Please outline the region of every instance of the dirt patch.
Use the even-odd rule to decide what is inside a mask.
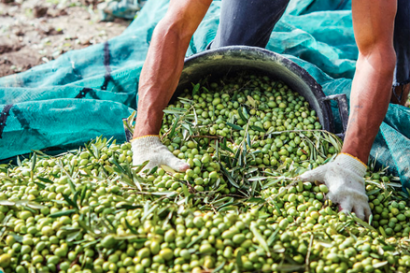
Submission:
[[[97,1],[59,0],[20,0],[20,2],[9,0],[0,0],[0,77],[24,71],[32,67],[55,59],[65,52],[75,49],[80,49],[95,44],[101,43],[121,34],[129,24],[131,22],[117,18],[114,22],[100,22],[98,12],[95,8]]]

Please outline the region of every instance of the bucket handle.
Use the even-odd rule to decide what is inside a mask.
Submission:
[[[327,96],[319,100],[324,101],[336,100],[338,103],[338,107],[339,113],[343,128],[341,133],[335,134],[338,136],[343,139],[344,139],[347,128],[348,121],[349,115],[347,99],[346,94],[337,94],[333,95]]]

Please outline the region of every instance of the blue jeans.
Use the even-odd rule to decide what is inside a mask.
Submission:
[[[288,4],[289,0],[247,0],[243,1],[235,0],[222,0],[220,22],[216,36],[214,40],[208,47],[212,49],[225,46],[234,45],[244,45],[262,47],[266,47],[273,29],[275,25],[284,12]],[[410,82],[410,0],[398,0],[398,9],[395,20],[394,41],[394,46],[397,56],[397,60],[393,84],[394,87],[406,84]]]
[[[393,86],[398,86],[406,84],[410,82],[410,0],[398,0],[398,8],[395,20],[394,41],[394,46],[396,53],[397,58],[396,67]]]

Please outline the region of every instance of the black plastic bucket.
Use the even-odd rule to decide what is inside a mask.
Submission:
[[[329,100],[334,99],[339,100],[339,111],[343,125],[343,132],[347,126],[348,111],[346,98],[345,94],[326,97],[321,87],[309,73],[298,65],[290,60],[278,54],[261,48],[244,46],[230,46],[198,53],[186,59],[179,83],[173,98],[175,98],[186,88],[192,88],[192,83],[196,83],[206,76],[224,76],[242,70],[251,71],[256,74],[259,73],[270,76],[271,78],[282,81],[305,98],[316,112],[323,129],[335,133],[334,119],[332,113]],[[344,132],[337,135],[344,137]]]

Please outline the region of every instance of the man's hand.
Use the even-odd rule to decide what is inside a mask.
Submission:
[[[167,148],[166,146],[162,144],[158,136],[151,135],[136,138],[131,141],[133,154],[133,165],[140,165],[146,161],[150,161],[144,168],[151,169],[157,166],[165,165],[179,172],[184,172],[190,167],[188,164],[174,156]]]
[[[300,176],[300,179],[312,182],[317,181],[325,183],[329,189],[327,196],[333,203],[337,203],[343,212],[355,212],[358,217],[363,220],[368,218],[371,214],[371,211],[368,202],[368,197],[366,194],[364,176],[366,171],[366,167],[362,162],[347,154],[339,154],[336,159],[332,162],[305,173]]]

